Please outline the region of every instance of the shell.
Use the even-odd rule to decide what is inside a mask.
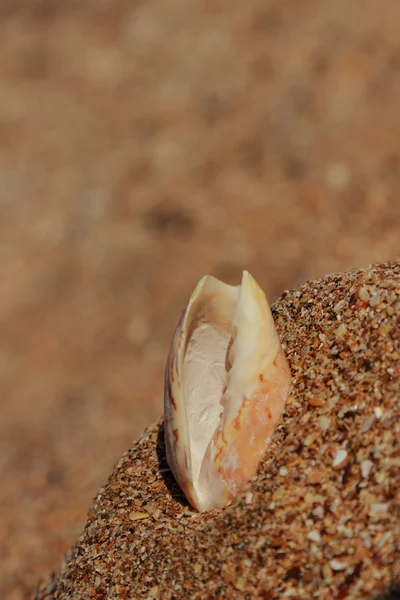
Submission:
[[[289,368],[278,338],[270,308],[263,292],[251,275],[244,270],[241,286],[230,286],[211,276],[204,276],[196,287],[179,322],[172,341],[165,372],[164,424],[167,461],[178,483],[191,505],[201,512],[227,505],[254,474],[283,410],[289,391],[291,378]]]

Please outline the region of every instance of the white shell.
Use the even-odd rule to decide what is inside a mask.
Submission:
[[[177,481],[192,506],[201,511],[226,505],[257,470],[258,465],[283,410],[289,390],[291,378],[287,362],[280,344],[268,303],[263,292],[249,273],[244,271],[241,286],[230,286],[210,276],[203,277],[195,289],[175,331],[166,367],[165,382],[165,407],[164,424],[167,461]]]

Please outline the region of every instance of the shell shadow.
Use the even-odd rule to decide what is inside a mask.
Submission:
[[[376,600],[400,600],[400,582],[396,584],[395,584],[393,588],[386,594],[388,595],[381,596]]]
[[[400,581],[399,583],[395,583],[393,587],[388,591],[386,595],[381,595],[375,598],[375,600],[400,600]]]
[[[163,478],[165,485],[173,499],[179,504],[186,509],[192,509],[185,496],[176,481],[169,467],[166,459],[166,455],[164,431],[164,422],[159,427],[156,444],[156,450],[159,470]]]

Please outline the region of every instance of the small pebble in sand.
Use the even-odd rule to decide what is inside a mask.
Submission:
[[[329,564],[330,566],[333,571],[341,571],[347,569],[348,565],[347,563],[339,560],[333,559],[335,560],[331,560]]]
[[[253,493],[251,492],[247,492],[245,498],[246,505],[247,504],[251,504],[253,499]]]
[[[372,469],[373,465],[372,461],[371,461],[367,459],[361,462],[361,473],[363,478],[368,478],[369,475]]]
[[[362,300],[364,302],[369,302],[370,298],[370,294],[368,292],[364,287],[361,287],[358,291],[358,295],[361,301]]]
[[[321,541],[321,537],[320,533],[316,530],[312,530],[307,534],[307,538],[311,541],[318,543]]]
[[[339,325],[339,326],[335,331],[335,336],[339,338],[344,336],[347,330],[347,326],[343,323]]]
[[[344,467],[347,461],[348,455],[347,451],[343,449],[339,449],[341,450],[337,450],[335,454],[333,459],[332,466],[335,469],[340,469]]]
[[[373,308],[375,307],[379,304],[380,300],[380,295],[378,294],[373,294],[369,301],[369,305]]]
[[[148,513],[144,513],[132,511],[129,515],[130,520],[133,521],[144,519],[146,519],[150,517],[150,514]]]

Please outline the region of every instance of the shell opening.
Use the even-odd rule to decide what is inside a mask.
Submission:
[[[183,391],[186,398],[186,404],[189,432],[193,482],[195,486],[199,479],[201,466],[208,446],[214,433],[217,429],[223,410],[222,402],[227,389],[228,372],[232,369],[229,356],[233,341],[231,326],[238,298],[238,290],[229,286],[224,291],[220,288],[226,285],[215,281],[210,281],[207,290],[203,290],[206,294],[210,293],[214,299],[209,303],[205,303],[203,308],[196,318],[198,322],[189,331],[184,354],[182,368]],[[197,490],[197,494],[201,494],[201,490]]]

